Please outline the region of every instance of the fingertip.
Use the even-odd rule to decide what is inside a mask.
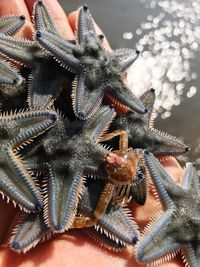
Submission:
[[[69,13],[68,18],[69,23],[73,32],[77,31],[76,30],[76,20],[78,15],[78,11],[77,10],[75,11],[71,11],[73,12]]]
[[[161,161],[162,165],[163,165],[168,173],[176,182],[180,183],[182,181],[183,173],[184,175],[184,170],[180,165],[176,159],[177,158],[171,157],[166,158],[165,160]]]

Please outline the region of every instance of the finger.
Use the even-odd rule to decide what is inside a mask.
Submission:
[[[180,165],[177,160],[173,157],[168,157],[170,158],[165,159],[167,160],[161,161],[162,164],[165,168],[168,173],[176,182],[180,183],[182,181],[183,173],[184,175],[184,170]]]
[[[58,2],[59,1],[53,0],[55,1],[49,0],[43,0],[43,2],[46,6],[48,8],[49,12],[53,18],[55,22],[55,24],[59,32],[64,38],[69,39],[74,39],[74,35],[72,30],[69,24],[68,20],[64,11]],[[31,14],[33,13],[33,9],[35,1],[36,0],[25,0],[27,6],[30,13]]]
[[[25,3],[24,0],[17,0],[19,1],[13,0],[8,0],[4,1],[0,1],[0,16],[10,15],[14,15],[19,16],[24,15],[26,18],[25,24],[21,30],[19,31],[18,35],[31,39],[32,35],[33,26],[32,25],[30,15]]]
[[[68,16],[68,20],[73,31],[74,32],[78,31],[77,30],[77,24],[76,22],[78,18],[78,11],[75,11],[71,12]],[[94,23],[95,29],[98,35],[99,35],[103,34],[104,36],[103,44],[105,48],[106,49],[110,51],[112,51],[112,50],[105,36],[102,31],[96,23]]]
[[[29,252],[25,254],[18,254],[8,249],[2,249],[0,252],[0,266],[5,267],[9,266],[12,267],[16,266],[21,267],[27,267],[38,266],[42,267],[47,266],[60,266],[81,267],[86,266],[90,267],[94,266],[99,267],[103,266],[116,267],[124,267],[122,266],[131,267],[137,267],[142,266],[137,263],[134,257],[132,249],[130,252],[126,250],[118,253],[112,252],[100,247],[92,241],[86,238],[85,235],[76,232],[75,234],[68,233],[65,235],[59,235],[57,239],[43,243],[37,246]],[[178,260],[180,259],[175,259],[168,263],[164,263],[163,265],[158,265],[161,267],[177,267],[184,266]]]

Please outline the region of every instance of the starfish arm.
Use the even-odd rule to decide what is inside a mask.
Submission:
[[[8,16],[0,18],[0,33],[2,33],[6,35],[12,35],[18,31],[25,23],[25,18],[22,14],[21,16]]]
[[[147,147],[153,154],[158,155],[170,155],[174,156],[183,154],[189,151],[189,148],[183,142],[183,141],[172,135],[168,134],[165,133],[159,130],[149,127],[149,132],[148,130],[147,139],[150,141],[148,142],[147,140]]]
[[[167,173],[157,159],[149,152],[145,151],[144,155],[145,163],[158,192],[159,197],[166,211],[163,214],[153,225],[147,232],[141,240],[137,246],[136,256],[140,261],[145,262],[150,262],[155,260],[156,258],[164,256],[167,253],[174,250],[179,248],[180,244],[170,237],[168,237],[168,232],[169,224],[172,223],[172,216],[176,209],[175,205],[169,195],[165,188],[164,184],[174,184],[174,186],[178,187],[173,180]],[[162,243],[167,243],[159,249],[160,245],[155,242],[155,240]]]
[[[187,257],[189,260],[191,266],[194,267],[199,266],[200,262],[200,245],[196,243],[197,244],[190,244],[188,249],[186,250],[187,256]]]
[[[158,220],[156,223],[151,223],[151,225],[146,230],[144,234],[136,245],[136,257],[140,262],[145,263],[149,263],[153,266],[157,264],[161,264],[175,257],[180,249],[180,244],[174,240],[174,239],[168,232],[168,222],[170,221],[172,214],[172,210],[167,210]]]
[[[143,114],[147,112],[147,110],[139,99],[137,99],[134,95],[126,86],[121,83],[119,85],[115,86],[110,86],[108,83],[107,92],[107,93],[113,97],[115,99],[127,107],[132,111]]]
[[[133,52],[132,53],[131,55],[124,57],[126,58],[121,58],[119,65],[120,65],[120,72],[126,71],[127,67],[128,68],[135,62],[139,55],[139,51],[137,50]]]
[[[144,105],[148,110],[148,112],[144,114],[144,119],[147,124],[152,127],[153,127],[154,118],[153,109],[153,108],[155,101],[156,98],[155,91],[152,87],[150,90],[148,90],[141,95],[140,98],[140,99]]]
[[[87,89],[84,84],[85,80],[85,76],[83,72],[81,72],[74,81],[73,84],[72,98],[73,100],[73,108],[76,116],[81,119],[87,119],[92,116],[99,107],[102,101],[103,96],[105,91],[103,86],[99,87],[92,91]]]
[[[41,196],[39,194],[39,189],[38,191],[35,185],[32,186],[32,189],[34,186],[35,190],[35,195],[33,196],[29,189],[24,185],[19,186],[19,182],[21,182],[21,177],[18,177],[20,176],[14,172],[17,171],[13,168],[14,169],[8,168],[0,169],[0,191],[7,196],[8,202],[10,198],[14,204],[14,205],[18,204],[21,209],[28,211],[34,211],[38,209],[42,206]],[[35,197],[37,193],[37,200]],[[33,178],[29,176],[29,178],[31,178],[32,179]]]
[[[78,30],[77,35],[78,39],[78,43],[81,44],[84,42],[84,38],[85,34],[86,34],[91,31],[91,32],[96,33],[94,25],[92,16],[87,6],[86,5],[79,7],[79,13],[77,23],[77,28]]]
[[[48,172],[49,174],[49,178],[47,184],[47,194],[45,200],[45,209],[44,207],[45,221],[46,223],[52,231],[57,232],[63,232],[69,229],[73,222],[75,216],[78,203],[78,200],[82,190],[83,184],[82,171],[78,170],[71,171],[69,170],[64,171],[58,167],[56,167],[55,161],[53,165],[49,163],[49,168]],[[67,178],[65,173],[68,172]]]
[[[104,232],[100,232],[94,227],[90,227],[92,228],[87,228],[83,229],[84,233],[95,242],[101,246],[106,248],[106,249],[118,252],[124,249],[127,245],[122,242],[118,239],[114,237],[113,240],[111,236],[107,236]]]
[[[185,173],[183,177],[182,183],[181,185],[183,189],[190,190],[192,189],[193,190],[198,194],[200,193],[199,184],[199,180],[195,166],[195,164],[190,162],[186,163],[186,168]]]
[[[40,210],[43,205],[42,198],[38,188],[35,184],[34,179],[26,169],[25,166],[19,156],[15,155],[15,154],[12,150],[8,148],[5,152],[6,158],[4,155],[4,159],[7,164],[2,170],[1,177],[1,190],[17,204],[22,208],[29,211],[33,211]]]
[[[0,53],[7,57],[7,58],[11,58],[19,62],[28,66],[32,66],[34,64],[33,59],[33,55],[39,48],[36,46],[34,41],[25,40],[21,39],[14,38],[10,36],[7,36],[3,34],[0,34]]]
[[[13,86],[20,85],[22,82],[22,78],[21,76],[14,67],[12,67],[6,62],[2,60],[0,60],[0,83],[10,85],[15,85]]]
[[[48,110],[45,110],[41,111],[27,111],[10,115],[5,117],[0,117],[0,121],[4,121],[11,124],[11,125],[16,123],[17,125],[17,129],[15,130],[19,130],[19,133],[12,139],[8,145],[10,147],[13,149],[18,149],[22,144],[22,146],[33,139],[34,138],[43,133],[51,127],[53,126],[57,119],[58,115],[56,112]]]
[[[6,122],[7,123],[12,125],[17,124],[16,131],[20,131],[13,138],[9,145],[13,149],[17,149],[22,145],[29,141],[33,138],[41,134],[47,130],[54,125],[55,122],[57,121],[58,115],[55,111],[47,110],[41,110],[36,111],[27,111],[16,113],[11,114],[7,116],[0,116],[0,123]]]
[[[136,174],[132,181],[130,192],[132,197],[134,201],[141,205],[144,205],[146,201],[148,189],[147,179],[146,176],[146,172],[145,168],[142,167],[144,166],[140,166],[138,169]]]
[[[86,123],[86,125],[84,131],[91,139],[96,140],[100,140],[102,135],[106,132],[110,124],[114,118],[116,114],[114,110],[114,109],[109,108],[108,106],[104,106],[97,111],[94,116],[91,117]]]
[[[72,42],[69,42],[58,36],[50,32],[44,31],[37,31],[36,34],[37,41],[39,42],[44,49],[45,50],[50,52],[56,59],[59,62],[66,68],[76,72],[79,72],[81,69],[81,65],[79,61],[73,54],[73,52],[81,53],[80,52],[80,50],[78,46],[73,44]]]
[[[100,228],[108,236],[112,237],[112,239],[118,241],[119,239],[122,243],[127,244],[134,244],[138,241],[139,237],[138,227],[136,223],[134,221],[129,210],[123,208],[119,206],[114,206],[114,205],[104,213],[97,224],[96,229]]]
[[[29,77],[28,90],[28,103],[30,108],[33,109],[45,109],[49,107],[52,103],[59,95],[62,89],[62,87],[69,79],[69,75],[68,71],[63,68],[58,64],[51,58],[47,58],[49,59],[44,60],[37,64],[37,67],[34,69]],[[47,67],[48,64],[48,69]]]
[[[56,34],[59,34],[54,22],[54,21],[48,10],[44,4],[42,0],[39,0],[35,3],[33,16],[35,21],[35,26],[36,30],[40,31],[41,30],[45,30],[53,32]]]
[[[13,231],[9,242],[11,249],[19,253],[21,252],[25,253],[26,252],[37,245],[41,240],[46,239],[44,240],[49,239],[49,230],[47,226],[45,225],[42,210],[39,214],[33,213],[23,216],[23,219],[21,219]]]
[[[144,156],[145,164],[152,178],[155,185],[158,189],[161,200],[164,201],[164,204],[166,208],[174,207],[174,205],[171,199],[165,189],[163,183],[164,182],[166,181],[167,183],[179,188],[179,187],[177,184],[169,175],[158,160],[158,159],[155,158],[152,153],[147,150],[144,151]]]
[[[186,258],[186,260],[186,262],[189,262],[189,266],[194,267],[198,267],[200,263],[200,259],[199,257],[200,255],[198,249],[198,245],[196,250],[195,248],[194,250],[194,248],[190,242],[188,245],[184,247],[184,252],[186,255],[186,257],[185,256],[184,254],[183,259]]]

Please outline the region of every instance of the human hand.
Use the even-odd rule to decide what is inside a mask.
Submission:
[[[128,250],[118,253],[111,252],[97,245],[86,237],[81,231],[75,230],[70,230],[65,234],[56,236],[54,239],[41,244],[26,254],[18,254],[6,248],[0,250],[0,267],[10,267],[14,266],[21,267],[27,267],[36,266],[40,267],[49,266],[68,266],[72,267],[93,266],[113,266],[118,267],[127,266],[140,266],[133,257],[133,249]],[[33,27],[30,14],[32,14],[34,0],[1,0],[0,5],[0,15],[26,15],[26,24],[20,32],[19,34],[24,37],[30,39],[32,35]],[[53,16],[60,34],[67,39],[74,39],[75,24],[77,12],[72,12],[67,18],[64,12],[56,0],[43,0],[48,7],[49,11]],[[143,207],[134,205],[133,210],[133,214],[139,226],[143,227],[149,220],[149,219],[156,211],[160,209],[160,205],[151,194],[147,199],[147,203]],[[7,229],[15,215],[16,211],[11,204],[9,205],[4,202],[6,201],[1,201],[0,206],[1,214],[5,215],[0,220],[1,229],[0,235],[2,241],[6,235]],[[171,176],[178,181],[181,179],[183,171],[177,163],[175,159],[170,158],[163,163]],[[161,266],[169,267],[183,266],[179,258],[176,259]],[[106,49],[111,50],[111,49],[105,37],[104,40],[104,45]],[[96,26],[98,33],[102,33],[100,29]]]

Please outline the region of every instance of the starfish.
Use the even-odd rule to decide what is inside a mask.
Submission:
[[[121,130],[125,131],[128,135],[128,142],[130,147],[134,148],[138,148],[147,149],[155,155],[167,156],[171,155],[175,156],[176,155],[182,154],[188,151],[189,149],[182,141],[175,137],[156,129],[153,127],[154,121],[153,111],[153,107],[155,100],[155,89],[150,89],[143,94],[140,99],[148,109],[148,113],[143,115],[135,113],[130,112],[125,114],[121,113],[117,114],[110,128],[110,131]],[[116,147],[115,143],[111,143],[113,147]]]
[[[44,109],[50,106],[52,103],[58,96],[63,86],[70,78],[69,71],[61,67],[60,64],[55,61],[51,55],[42,50],[40,46],[36,40],[33,41],[7,36],[4,34],[0,34],[0,53],[5,56],[18,62],[26,66],[31,68],[31,73],[29,78],[28,87],[28,104],[31,109],[38,109],[36,108]],[[50,15],[43,4],[42,1],[38,1],[35,6],[35,11],[34,15],[35,19],[35,26],[38,31],[42,27],[57,34],[58,33]]]
[[[118,251],[126,247],[128,244],[133,245],[138,239],[138,232],[136,223],[133,220],[128,210],[118,205],[114,205],[111,203],[95,227],[89,228],[85,231],[86,234],[98,243],[98,244],[111,250]],[[20,219],[13,231],[12,236],[9,241],[9,246],[15,251],[24,253],[36,246],[36,244],[50,239],[55,233],[46,225],[44,217],[44,212],[40,211],[39,213],[24,214]],[[76,217],[85,215],[86,216],[91,216],[105,185],[105,182],[101,180],[93,180],[92,182],[83,187],[82,195],[78,205],[78,210]],[[72,225],[72,229],[76,226]]]
[[[0,59],[0,84],[15,85],[20,85],[22,81],[22,78],[17,71],[14,66],[12,66],[6,62],[2,59]],[[12,35],[16,33],[24,24],[25,20],[25,18],[22,14],[22,16],[9,16],[0,18],[0,33],[3,34],[8,35]]]
[[[146,151],[144,156],[147,167],[157,190],[158,195],[163,205],[164,210],[156,221],[150,223],[151,226],[147,228],[144,235],[137,245],[136,256],[138,260],[144,263],[150,263],[154,266],[156,263],[160,264],[174,257],[180,250],[184,255],[184,261],[188,261],[191,267],[196,267],[200,265],[200,205],[199,207],[200,199],[199,179],[197,175],[195,166],[191,163],[187,163],[187,167],[181,185],[178,185],[167,173],[159,162],[150,152]]]
[[[22,159],[19,153],[19,149],[29,143],[35,137],[42,134],[54,124],[57,117],[57,113],[48,110],[44,111],[26,111],[17,113],[2,115],[0,117],[0,191],[3,196],[6,195],[8,199],[11,199],[15,205],[18,204],[23,209],[27,211],[34,211],[39,210],[43,206],[43,202],[41,198],[41,195],[30,172],[27,171],[25,162]]]
[[[48,174],[48,179],[45,191],[46,192],[45,203],[45,217],[47,225],[55,232],[62,232],[70,228],[73,222],[76,212],[79,197],[84,183],[83,172],[99,173],[103,163],[104,156],[110,152],[100,144],[98,142],[101,136],[107,128],[115,115],[114,109],[103,107],[88,121],[75,121],[74,123],[70,123],[61,118],[57,121],[54,127],[50,129],[44,137],[41,143],[41,148],[40,152],[36,149],[36,155],[28,155],[25,157],[27,162],[30,163],[28,168],[32,170],[41,169],[46,170]]]
[[[65,40],[56,33],[44,29],[36,32],[36,37],[38,41],[43,47],[47,51],[51,52],[54,57],[60,62],[63,67],[71,70],[78,74],[74,82],[72,95],[74,112],[77,117],[81,119],[86,119],[96,112],[102,102],[104,95],[108,96],[120,105],[126,105],[131,111],[135,111],[142,114],[148,112],[143,105],[126,86],[122,80],[121,74],[137,59],[139,52],[129,49],[121,49],[111,52],[105,50],[102,43],[103,35],[98,36],[95,30],[92,16],[87,6],[82,6],[79,10],[77,37],[77,44]]]

